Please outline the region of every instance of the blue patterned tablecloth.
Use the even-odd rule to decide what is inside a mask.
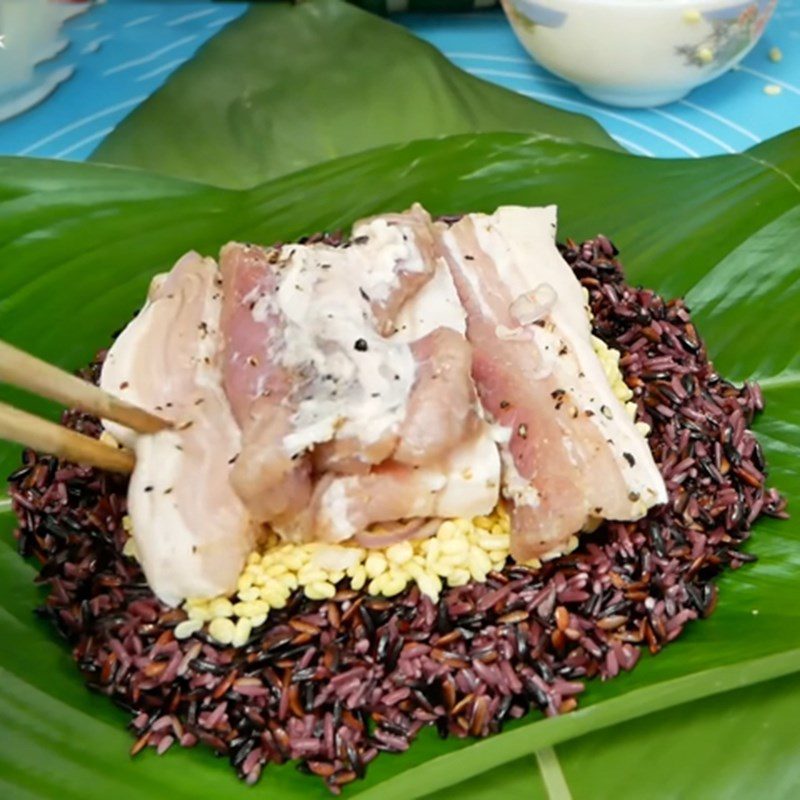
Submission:
[[[593,116],[617,141],[633,152],[659,157],[700,156],[739,151],[800,124],[800,0],[782,0],[761,42],[738,68],[681,101],[658,109],[626,110],[607,107],[587,99],[574,88],[537,66],[520,47],[499,10],[453,15],[403,15],[396,19],[443,51],[455,63],[472,73],[546,103]],[[36,107],[0,123],[0,153],[84,160],[124,116],[158,87],[205,42],[248,8],[246,3],[111,1],[65,23],[69,45],[60,55],[37,68],[37,82],[44,87],[71,73]],[[777,46],[784,56],[778,63],[769,58],[769,51]],[[765,94],[766,85],[780,87],[780,94]]]

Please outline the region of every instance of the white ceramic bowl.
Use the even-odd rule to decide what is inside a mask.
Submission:
[[[502,0],[503,7],[518,38],[529,53],[543,66],[555,74],[577,85],[586,95],[608,104],[631,107],[655,106],[678,100],[695,87],[715,78],[739,62],[757,42],[778,0]]]
[[[3,38],[0,50],[0,91],[22,87],[33,80],[36,65],[51,58],[67,46],[68,42],[61,34],[62,23],[67,19],[88,9],[89,3],[55,2],[51,0],[0,0],[0,34]]]

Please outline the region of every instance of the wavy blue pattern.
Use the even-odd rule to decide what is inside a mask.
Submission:
[[[74,75],[35,108],[0,124],[0,153],[81,160],[86,158],[119,121],[163,83],[176,68],[193,56],[199,47],[247,9],[247,3],[171,2],[127,2],[116,0],[96,7],[66,23],[64,31],[71,44],[56,58],[41,67],[42,73],[51,71],[55,63],[74,67]]]
[[[500,10],[452,15],[402,15],[396,19],[447,54],[454,62],[471,73],[554,106],[591,115],[623,146],[642,155],[661,157],[698,157],[742,150],[800,124],[800,0],[783,0],[761,42],[738,69],[693,92],[687,99],[659,109],[633,110],[611,108],[589,100],[568,84],[536,65],[520,47]],[[199,47],[247,9],[247,3],[232,3],[114,0],[66,23],[69,47],[41,68],[42,79],[57,69],[74,69],[74,74],[32,110],[0,123],[0,153],[84,160],[119,121],[163,83],[175,69],[191,57]],[[774,46],[782,50],[783,60],[774,63],[767,55]],[[780,95],[767,95],[763,88],[770,84],[781,88]]]

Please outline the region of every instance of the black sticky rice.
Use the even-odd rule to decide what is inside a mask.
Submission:
[[[757,386],[735,387],[716,375],[684,305],[626,285],[611,242],[602,236],[578,246],[570,242],[561,250],[590,295],[596,335],[623,353],[621,367],[645,421],[652,425],[651,444],[669,489],[670,502],[636,524],[610,523],[581,541],[580,549],[535,571],[511,565],[485,582],[448,590],[436,604],[413,589],[390,601],[341,588],[331,601],[310,601],[297,594],[238,650],[220,646],[201,633],[180,642],[171,633],[184,614],[159,603],[151,593],[136,562],[122,555],[126,484],[121,478],[28,453],[9,481],[20,526],[17,535],[20,553],[41,563],[39,580],[52,589],[40,612],[68,642],[87,684],[131,713],[135,754],[148,745],[162,753],[175,743],[190,747],[200,741],[227,757],[240,776],[254,783],[267,763],[298,759],[298,769],[321,776],[332,791],[360,777],[380,751],[404,752],[422,726],[435,725],[441,736],[486,736],[535,708],[550,716],[572,710],[587,678],[609,679],[635,666],[644,645],[655,653],[679,635],[688,621],[711,614],[717,599],[712,579],[724,567],[735,568],[754,558],[740,548],[759,515],[785,516],[783,499],[765,486],[765,466],[760,446],[748,427],[763,404]],[[93,436],[99,433],[97,420],[69,411],[63,423]],[[102,354],[86,374],[97,379]]]

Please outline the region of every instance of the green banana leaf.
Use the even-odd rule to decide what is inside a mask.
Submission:
[[[546,106],[472,76],[452,65],[442,54],[401,27],[338,0],[315,0],[294,5],[278,2],[258,6],[225,29],[117,128],[94,153],[93,160],[142,168],[165,174],[231,188],[248,187],[319,162],[383,145],[448,134],[501,131],[539,132],[617,149],[617,145],[593,120]]]
[[[738,798],[795,798],[800,796],[800,761],[796,756],[798,716],[800,712],[800,685],[795,675],[686,704],[574,739],[555,748],[558,762],[530,755],[488,771],[477,777],[427,796],[427,800],[447,800],[456,797],[472,800],[496,800],[499,786],[505,796],[514,800],[612,800],[630,796],[633,790],[648,800],[671,798],[678,800],[714,800]]]
[[[542,136],[507,134],[466,135],[387,147],[325,163],[245,191],[214,188],[120,168],[0,158],[0,335],[70,369],[84,363],[140,304],[149,278],[191,247],[212,254],[229,238],[267,242],[349,224],[358,216],[422,202],[434,213],[492,209],[503,203],[559,204],[561,236],[584,237],[604,230],[621,246],[631,280],[670,295],[687,294],[720,371],[738,381],[753,376],[762,382],[768,410],[757,424],[771,468],[771,479],[795,504],[800,496],[800,374],[797,345],[800,322],[799,260],[792,246],[800,227],[800,130],[739,155],[696,161],[654,161]],[[349,798],[409,799],[443,790],[500,765],[533,771],[533,753],[539,751],[543,778],[513,777],[502,790],[524,796],[547,787],[551,797],[564,797],[557,755],[577,797],[597,796],[580,772],[599,742],[620,736],[615,765],[652,754],[642,739],[650,726],[678,724],[686,746],[668,748],[696,765],[707,758],[707,737],[720,708],[731,702],[757,704],[767,696],[780,721],[778,735],[796,720],[795,706],[777,701],[770,684],[710,700],[711,718],[696,711],[695,701],[800,672],[800,526],[768,519],[757,526],[750,548],[760,560],[720,579],[719,607],[710,619],[696,624],[658,657],[645,657],[633,672],[606,683],[591,682],[577,712],[548,721],[532,715],[509,726],[503,734],[478,742],[442,741],[427,730],[406,755],[382,757],[372,764],[366,780],[345,790]],[[31,584],[35,569],[15,554],[8,501],[0,500],[0,793],[15,798],[139,798],[253,797],[252,791],[237,783],[226,763],[199,749],[127,759],[126,715],[84,689],[66,650],[31,612],[41,594]],[[267,769],[257,792],[285,799],[327,797],[321,785],[288,766]],[[715,753],[715,770],[741,771],[742,748],[728,747]],[[55,408],[4,390],[0,396],[53,416]],[[792,753],[797,741],[776,735],[772,765]],[[673,792],[663,765],[664,782],[648,789],[647,797],[703,796]],[[0,471],[8,472],[18,462],[17,448],[1,446]],[[665,729],[654,742],[670,740]]]

